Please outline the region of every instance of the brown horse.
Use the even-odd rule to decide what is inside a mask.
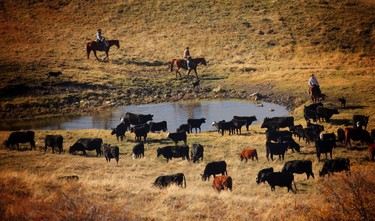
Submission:
[[[313,103],[317,103],[324,99],[325,98],[325,94],[322,94],[320,88],[316,86],[313,87],[309,89],[311,90],[309,91],[311,99]]]
[[[94,54],[97,59],[97,60],[101,60],[97,57],[96,51],[103,51],[106,53],[106,57],[103,60],[103,61],[107,59],[109,60],[109,56],[108,54],[110,47],[114,45],[118,48],[120,47],[119,42],[118,40],[110,40],[106,42],[108,42],[108,46],[104,49],[102,44],[104,44],[105,43],[99,44],[97,43],[99,42],[93,41],[88,42],[86,47],[87,51],[87,58],[89,59],[90,52],[93,51]]]
[[[187,65],[187,61],[183,59],[172,59],[170,67],[170,71],[172,72],[173,71],[173,67],[176,66],[178,68],[175,70],[176,74],[176,79],[177,77],[177,72],[181,78],[181,74],[179,71],[180,68],[182,68],[189,71],[188,72],[187,75],[188,77],[190,73],[193,69],[196,75],[196,78],[198,78],[197,72],[196,68],[197,69],[198,64],[202,64],[206,66],[207,64],[206,60],[203,58],[197,58],[195,59],[191,59],[190,64],[190,69],[188,70]]]

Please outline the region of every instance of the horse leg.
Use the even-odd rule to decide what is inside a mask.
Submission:
[[[198,75],[197,74],[196,68],[194,68],[194,71],[197,79],[199,79]]]
[[[104,61],[105,60],[109,60],[109,56],[108,51],[105,51],[106,55],[106,57],[102,60]]]
[[[97,57],[96,50],[93,50],[93,52],[97,60],[99,61],[101,60]]]
[[[176,78],[179,78],[177,76],[177,72],[179,74],[180,78],[182,77],[180,72],[179,71],[180,68],[178,67],[176,70]]]

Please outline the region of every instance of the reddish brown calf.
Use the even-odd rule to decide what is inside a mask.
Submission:
[[[228,188],[231,192],[232,190],[232,178],[229,176],[216,176],[214,179],[212,187],[219,192],[222,190],[227,190]]]
[[[253,161],[255,157],[258,162],[258,157],[256,149],[246,149],[241,151],[243,152],[240,154],[240,158],[242,162],[244,158],[247,163],[247,160],[251,158]]]

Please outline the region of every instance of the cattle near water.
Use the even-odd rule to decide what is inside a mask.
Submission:
[[[159,155],[163,155],[163,157],[167,159],[167,162],[173,158],[180,158],[185,159],[185,157],[188,161],[190,160],[189,155],[189,147],[185,145],[186,146],[166,146],[161,148],[157,148],[157,157],[161,156]]]
[[[119,147],[117,146],[112,146],[109,144],[104,144],[104,155],[107,162],[111,162],[109,161],[113,158],[115,159],[117,164],[118,164],[119,160]]]
[[[35,149],[35,132],[33,131],[15,131],[17,132],[12,132],[9,136],[7,140],[4,141],[5,146],[8,148],[14,148],[14,146],[16,146],[18,151],[19,149],[19,144],[22,143],[30,143],[30,150]]]
[[[46,135],[45,140],[45,153],[47,149],[47,147],[51,147],[52,149],[52,153],[54,153],[55,148],[57,148],[60,155],[63,151],[63,137],[60,135]]]
[[[191,152],[191,158],[193,163],[197,162],[200,158],[202,162],[203,161],[204,149],[204,148],[201,144],[197,143],[193,143],[192,145]]]
[[[102,147],[103,140],[100,138],[80,138],[70,147],[69,152],[71,154],[72,154],[77,151],[82,151],[84,155],[87,155],[86,150],[93,151],[91,150],[95,150],[97,155],[95,156],[101,156],[102,152],[101,145]]]
[[[285,127],[289,128],[290,131],[293,126],[294,126],[294,117],[292,116],[289,116],[285,117],[277,117],[267,118],[269,117],[264,118],[261,128],[266,128],[269,130],[278,130],[281,128],[285,128]]]
[[[144,157],[144,144],[143,142],[139,142],[141,143],[137,143],[133,148],[132,151],[132,155],[133,159],[141,158]]]

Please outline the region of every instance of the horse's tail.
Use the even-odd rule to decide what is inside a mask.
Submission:
[[[170,66],[170,72],[174,71],[173,70],[173,67],[176,59],[172,59]]]
[[[91,47],[89,42],[88,42],[86,47],[87,53],[87,59],[89,59],[89,56],[91,51]]]

